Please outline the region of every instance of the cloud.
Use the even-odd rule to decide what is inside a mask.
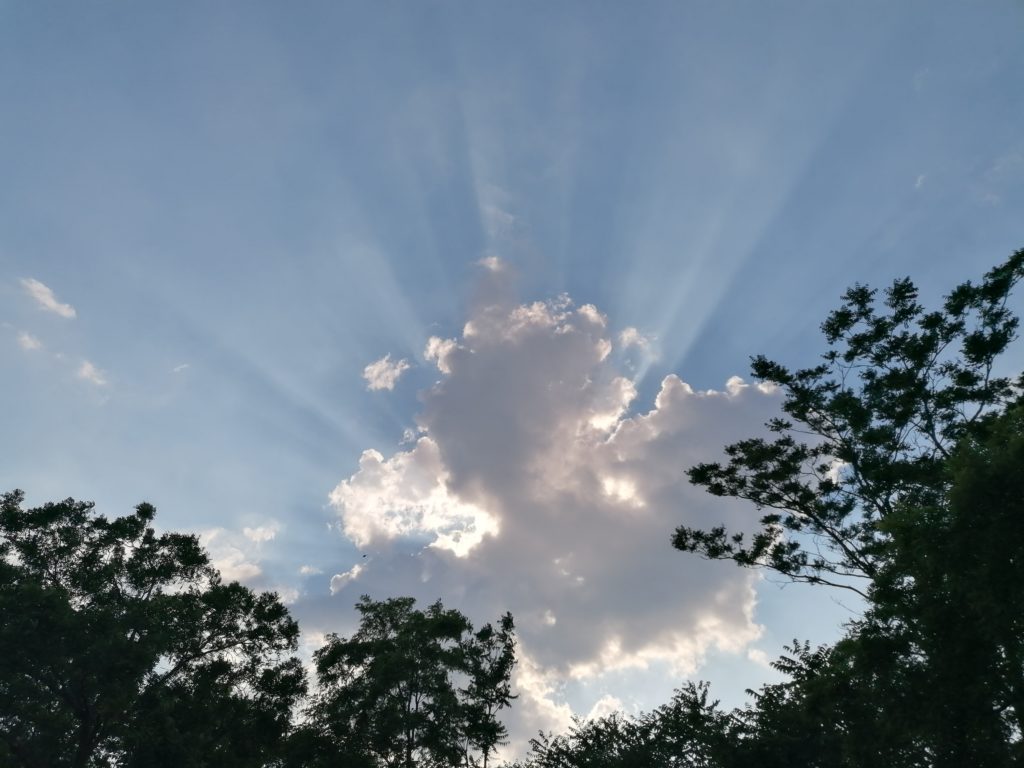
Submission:
[[[184,371],[190,368],[190,363],[182,363],[172,368],[171,372],[176,374]]]
[[[286,605],[291,605],[298,601],[301,593],[296,588],[288,586],[279,585],[272,588],[270,591],[275,592],[283,603]]]
[[[914,187],[918,190],[922,188],[925,182],[927,177],[925,174],[922,174],[917,176]]]
[[[333,595],[339,592],[349,583],[357,579],[362,571],[364,570],[364,566],[360,564],[356,564],[352,568],[345,572],[340,574],[335,574],[330,580],[330,592]]]
[[[212,564],[218,570],[225,581],[251,582],[262,574],[262,569],[255,559],[247,541],[248,536],[241,536],[227,529],[218,527],[200,532],[199,536],[200,542],[209,555]]]
[[[747,658],[756,664],[766,669],[771,669],[771,660],[768,655],[764,650],[756,648],[749,648],[747,651]]]
[[[238,581],[278,592],[282,599],[290,603],[299,599],[299,593],[293,586],[285,584],[263,583],[259,581],[264,574],[260,561],[265,556],[264,545],[274,540],[281,527],[275,520],[267,524],[254,527],[244,527],[239,531],[221,527],[204,530],[199,533],[200,542],[209,554],[212,563],[220,572],[224,581]]]
[[[299,568],[298,573],[305,576],[318,574],[322,573],[322,570],[313,566],[307,565],[303,565]]]
[[[430,437],[421,437],[411,451],[399,452],[388,461],[376,450],[365,450],[360,460],[358,473],[337,486],[330,495],[331,505],[343,511],[343,528],[346,536],[359,547],[366,548],[401,537],[422,536],[427,546],[448,550],[458,556],[464,556],[486,536],[497,533],[498,526],[495,518],[479,506],[463,502],[449,492],[447,486],[448,474],[443,467],[437,444]]]
[[[363,371],[363,377],[367,383],[367,389],[371,391],[384,390],[393,390],[396,383],[403,373],[411,367],[410,363],[404,359],[392,361],[389,353],[382,358],[366,366]]]
[[[584,719],[587,720],[597,720],[608,716],[615,713],[624,711],[625,707],[622,701],[618,698],[610,694],[604,694],[593,706]]]
[[[108,383],[105,372],[96,367],[91,361],[84,360],[77,371],[76,376],[80,379],[87,381],[92,384],[98,386],[104,386]]]
[[[50,288],[41,282],[32,278],[24,278],[20,281],[27,294],[35,300],[41,309],[54,313],[62,317],[70,319],[76,317],[76,310],[70,305],[59,302]]]
[[[429,362],[434,362],[438,368],[443,373],[451,373],[448,361],[449,356],[457,349],[458,345],[456,341],[452,339],[443,339],[433,336],[428,339],[424,352],[424,358]]]
[[[630,326],[623,329],[619,334],[619,345],[624,349],[635,347],[644,350],[649,350],[651,345],[651,339],[643,334],[634,327]]]
[[[509,726],[520,735],[565,723],[571,714],[557,692],[566,680],[595,680],[614,670],[670,670],[677,675],[693,674],[711,649],[740,654],[761,632],[753,620],[755,576],[747,571],[710,564],[674,551],[668,542],[676,525],[745,527],[750,515],[743,505],[710,496],[688,485],[685,468],[720,456],[723,444],[748,436],[778,411],[778,393],[732,378],[721,391],[697,391],[673,374],[664,379],[651,407],[636,409],[637,390],[608,353],[613,335],[599,310],[561,296],[548,302],[482,304],[469,317],[460,338],[428,341],[426,358],[436,361],[442,378],[422,396],[418,441],[387,456],[376,450],[364,450],[355,473],[341,481],[329,496],[346,536],[373,557],[330,581],[335,594],[358,578],[359,592],[380,598],[405,593],[431,603],[439,597],[481,623],[510,610],[517,621],[521,661],[515,682],[522,695]]]
[[[261,526],[253,528],[247,527],[243,527],[243,535],[251,541],[255,543],[262,543],[273,540],[276,536],[279,527],[275,523],[268,526]]]
[[[504,210],[495,203],[483,202],[480,209],[481,219],[485,233],[492,241],[509,238],[515,234],[518,223],[516,216]],[[500,266],[500,260],[495,263]]]
[[[17,339],[19,346],[26,351],[30,351],[37,350],[42,348],[42,343],[38,338],[27,332],[23,331],[18,334]]]

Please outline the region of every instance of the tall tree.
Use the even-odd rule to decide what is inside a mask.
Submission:
[[[332,635],[314,657],[320,687],[306,726],[296,739],[301,748],[292,759],[297,764],[333,764],[343,757],[354,764],[374,766],[451,766],[484,764],[507,733],[496,714],[512,701],[509,680],[514,662],[513,622],[509,614],[502,618],[497,629],[488,624],[475,634],[467,617],[437,602],[421,612],[412,598],[394,598],[378,602],[364,595],[356,606],[361,615],[359,630],[348,639]]]
[[[490,757],[498,748],[506,743],[507,730],[497,717],[498,712],[510,705],[515,696],[511,692],[511,675],[515,662],[515,641],[513,616],[507,612],[499,621],[497,627],[487,624],[468,638],[464,645],[465,684],[460,690],[466,766],[477,765],[487,768]]]
[[[296,646],[298,627],[274,594],[257,594],[236,583],[223,583],[195,536],[153,531],[154,507],[141,503],[132,515],[112,519],[96,514],[91,503],[69,500],[24,510],[21,492],[5,493],[0,502],[0,704],[0,764],[16,766],[98,766],[102,765],[261,766],[272,760],[289,725],[292,706],[304,691],[304,676],[298,660],[288,655]]]
[[[926,312],[910,279],[897,280],[885,293],[881,311],[874,290],[858,285],[845,292],[843,304],[821,325],[829,348],[821,365],[793,371],[760,355],[752,360],[753,376],[783,389],[785,415],[766,424],[775,439],[753,438],[726,447],[727,463],[704,463],[690,470],[690,480],[713,494],[746,499],[765,512],[752,536],[718,527],[705,531],[682,526],[675,531],[674,547],[713,559],[727,559],[748,567],[767,567],[797,581],[838,586],[868,595],[872,581],[891,555],[890,535],[882,524],[900,506],[944,505],[948,488],[945,465],[961,441],[975,433],[992,414],[1000,412],[1016,396],[1012,379],[997,374],[996,361],[1015,338],[1019,320],[1007,307],[1008,294],[1024,274],[1024,249],[985,275],[981,284],[963,283],[948,294],[941,309]]]
[[[877,307],[875,291],[855,285],[822,326],[829,347],[820,366],[794,371],[760,356],[752,361],[756,378],[782,387],[786,417],[767,423],[775,438],[743,440],[726,448],[727,462],[702,464],[689,471],[693,482],[715,494],[750,500],[762,513],[752,536],[718,527],[706,531],[681,526],[675,533],[674,546],[744,566],[769,568],[797,581],[855,590],[867,600],[865,615],[830,653],[817,658],[806,649],[787,669],[793,676],[789,684],[764,690],[753,718],[758,742],[779,747],[793,728],[782,723],[817,722],[819,734],[831,733],[830,749],[792,759],[814,765],[1013,765],[1022,760],[1020,734],[1024,732],[1024,625],[1020,622],[1024,536],[1020,398],[1024,384],[1000,373],[999,358],[1016,338],[1018,319],[1007,307],[1011,290],[1024,277],[1024,251],[1018,251],[976,285],[967,281],[948,294],[940,310],[925,311],[909,278],[895,282]],[[822,731],[813,714],[830,711],[836,727]]]

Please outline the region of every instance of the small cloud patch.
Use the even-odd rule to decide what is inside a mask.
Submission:
[[[42,343],[38,338],[27,332],[24,331],[18,334],[17,340],[20,347],[27,351],[37,350],[42,348]]]
[[[366,366],[363,371],[363,377],[367,383],[368,391],[393,390],[397,382],[404,372],[410,369],[411,365],[407,360],[403,359],[392,361],[390,354]]]
[[[69,319],[75,318],[77,314],[75,309],[71,305],[59,302],[50,288],[41,282],[33,278],[25,278],[20,281],[26,294],[36,301],[40,309],[50,312]]]
[[[273,540],[276,536],[277,530],[277,525],[271,525],[269,526],[261,526],[253,528],[249,527],[243,528],[243,535],[251,541],[258,543],[262,543]]]
[[[105,372],[95,366],[91,361],[84,360],[78,369],[76,374],[77,378],[84,380],[96,386],[104,386],[108,383]]]

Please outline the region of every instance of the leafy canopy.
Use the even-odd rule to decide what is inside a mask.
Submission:
[[[496,715],[513,700],[509,681],[515,660],[514,627],[511,615],[502,616],[496,627],[489,624],[475,632],[466,616],[437,602],[420,611],[411,597],[395,598],[377,602],[364,595],[356,606],[361,616],[359,629],[350,639],[331,635],[314,657],[320,689],[308,714],[309,722],[298,740],[301,748],[293,757],[295,765],[333,765],[339,763],[368,766],[484,766],[508,734]]]
[[[23,510],[23,495],[16,491],[0,498],[0,674],[0,764],[16,766],[260,766],[272,758],[288,728],[291,708],[306,687],[299,660],[287,655],[296,648],[298,628],[274,593],[257,594],[237,583],[224,583],[194,536],[153,531],[154,507],[141,503],[132,515],[112,519],[96,514],[91,503],[69,500]]]
[[[884,294],[880,307],[876,292],[858,284],[845,293],[842,306],[821,325],[829,348],[821,365],[795,371],[759,355],[751,363],[754,377],[783,389],[785,418],[774,419],[766,425],[775,438],[751,438],[726,447],[727,462],[701,464],[689,471],[691,481],[716,495],[746,499],[764,512],[753,536],[716,527],[706,531],[680,526],[672,542],[678,549],[747,566],[767,567],[797,581],[838,586],[866,595],[890,553],[884,522],[900,506],[941,505],[949,483],[944,466],[959,444],[1014,399],[1017,389],[1011,379],[997,374],[996,361],[1016,337],[1018,320],[1006,306],[1011,289],[1024,275],[1024,249],[986,274],[979,284],[964,282],[948,294],[940,310],[928,311],[919,303],[917,289],[909,279],[897,280]]]

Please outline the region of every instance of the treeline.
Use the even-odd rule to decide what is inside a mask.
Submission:
[[[724,712],[703,683],[682,685],[670,702],[647,714],[578,721],[566,735],[540,734],[521,766],[533,768],[816,766],[823,768],[1024,765],[1024,377],[1007,377],[1002,356],[1017,337],[1018,319],[1008,308],[1009,293],[1024,274],[1024,251],[1019,251],[977,283],[960,284],[936,310],[925,310],[911,281],[899,280],[882,295],[855,285],[822,326],[828,347],[820,365],[795,371],[761,357],[753,359],[754,376],[783,389],[785,415],[768,423],[769,437],[742,441],[725,448],[725,461],[691,468],[690,480],[712,494],[746,500],[758,514],[750,531],[676,529],[672,544],[683,552],[773,571],[795,581],[858,593],[867,607],[835,645],[813,648],[796,640],[774,665],[786,678],[752,692],[748,707]],[[299,628],[277,596],[222,581],[194,536],[153,531],[154,507],[143,503],[129,516],[109,520],[74,499],[25,510],[19,491],[0,502],[0,766],[450,767],[491,765],[508,736],[499,716],[515,699],[509,683],[515,659],[514,623],[509,614],[476,630],[465,616],[438,603],[420,610],[410,598],[359,601],[360,627],[349,639],[332,635],[314,656],[315,684],[311,685],[296,655]]]
[[[141,503],[132,515],[111,520],[95,513],[92,504],[70,500],[23,510],[21,492],[4,494],[0,508],[0,766],[46,767],[91,766],[251,768],[258,766],[485,766],[507,734],[497,715],[513,699],[509,682],[514,660],[514,626],[510,614],[475,631],[466,617],[437,603],[419,611],[410,597],[375,602],[364,596],[358,604],[361,628],[348,639],[330,635],[313,657],[317,686],[310,692],[302,664],[295,654],[300,629],[275,593],[256,593],[236,582],[224,583],[195,536],[153,532],[154,507]]]

